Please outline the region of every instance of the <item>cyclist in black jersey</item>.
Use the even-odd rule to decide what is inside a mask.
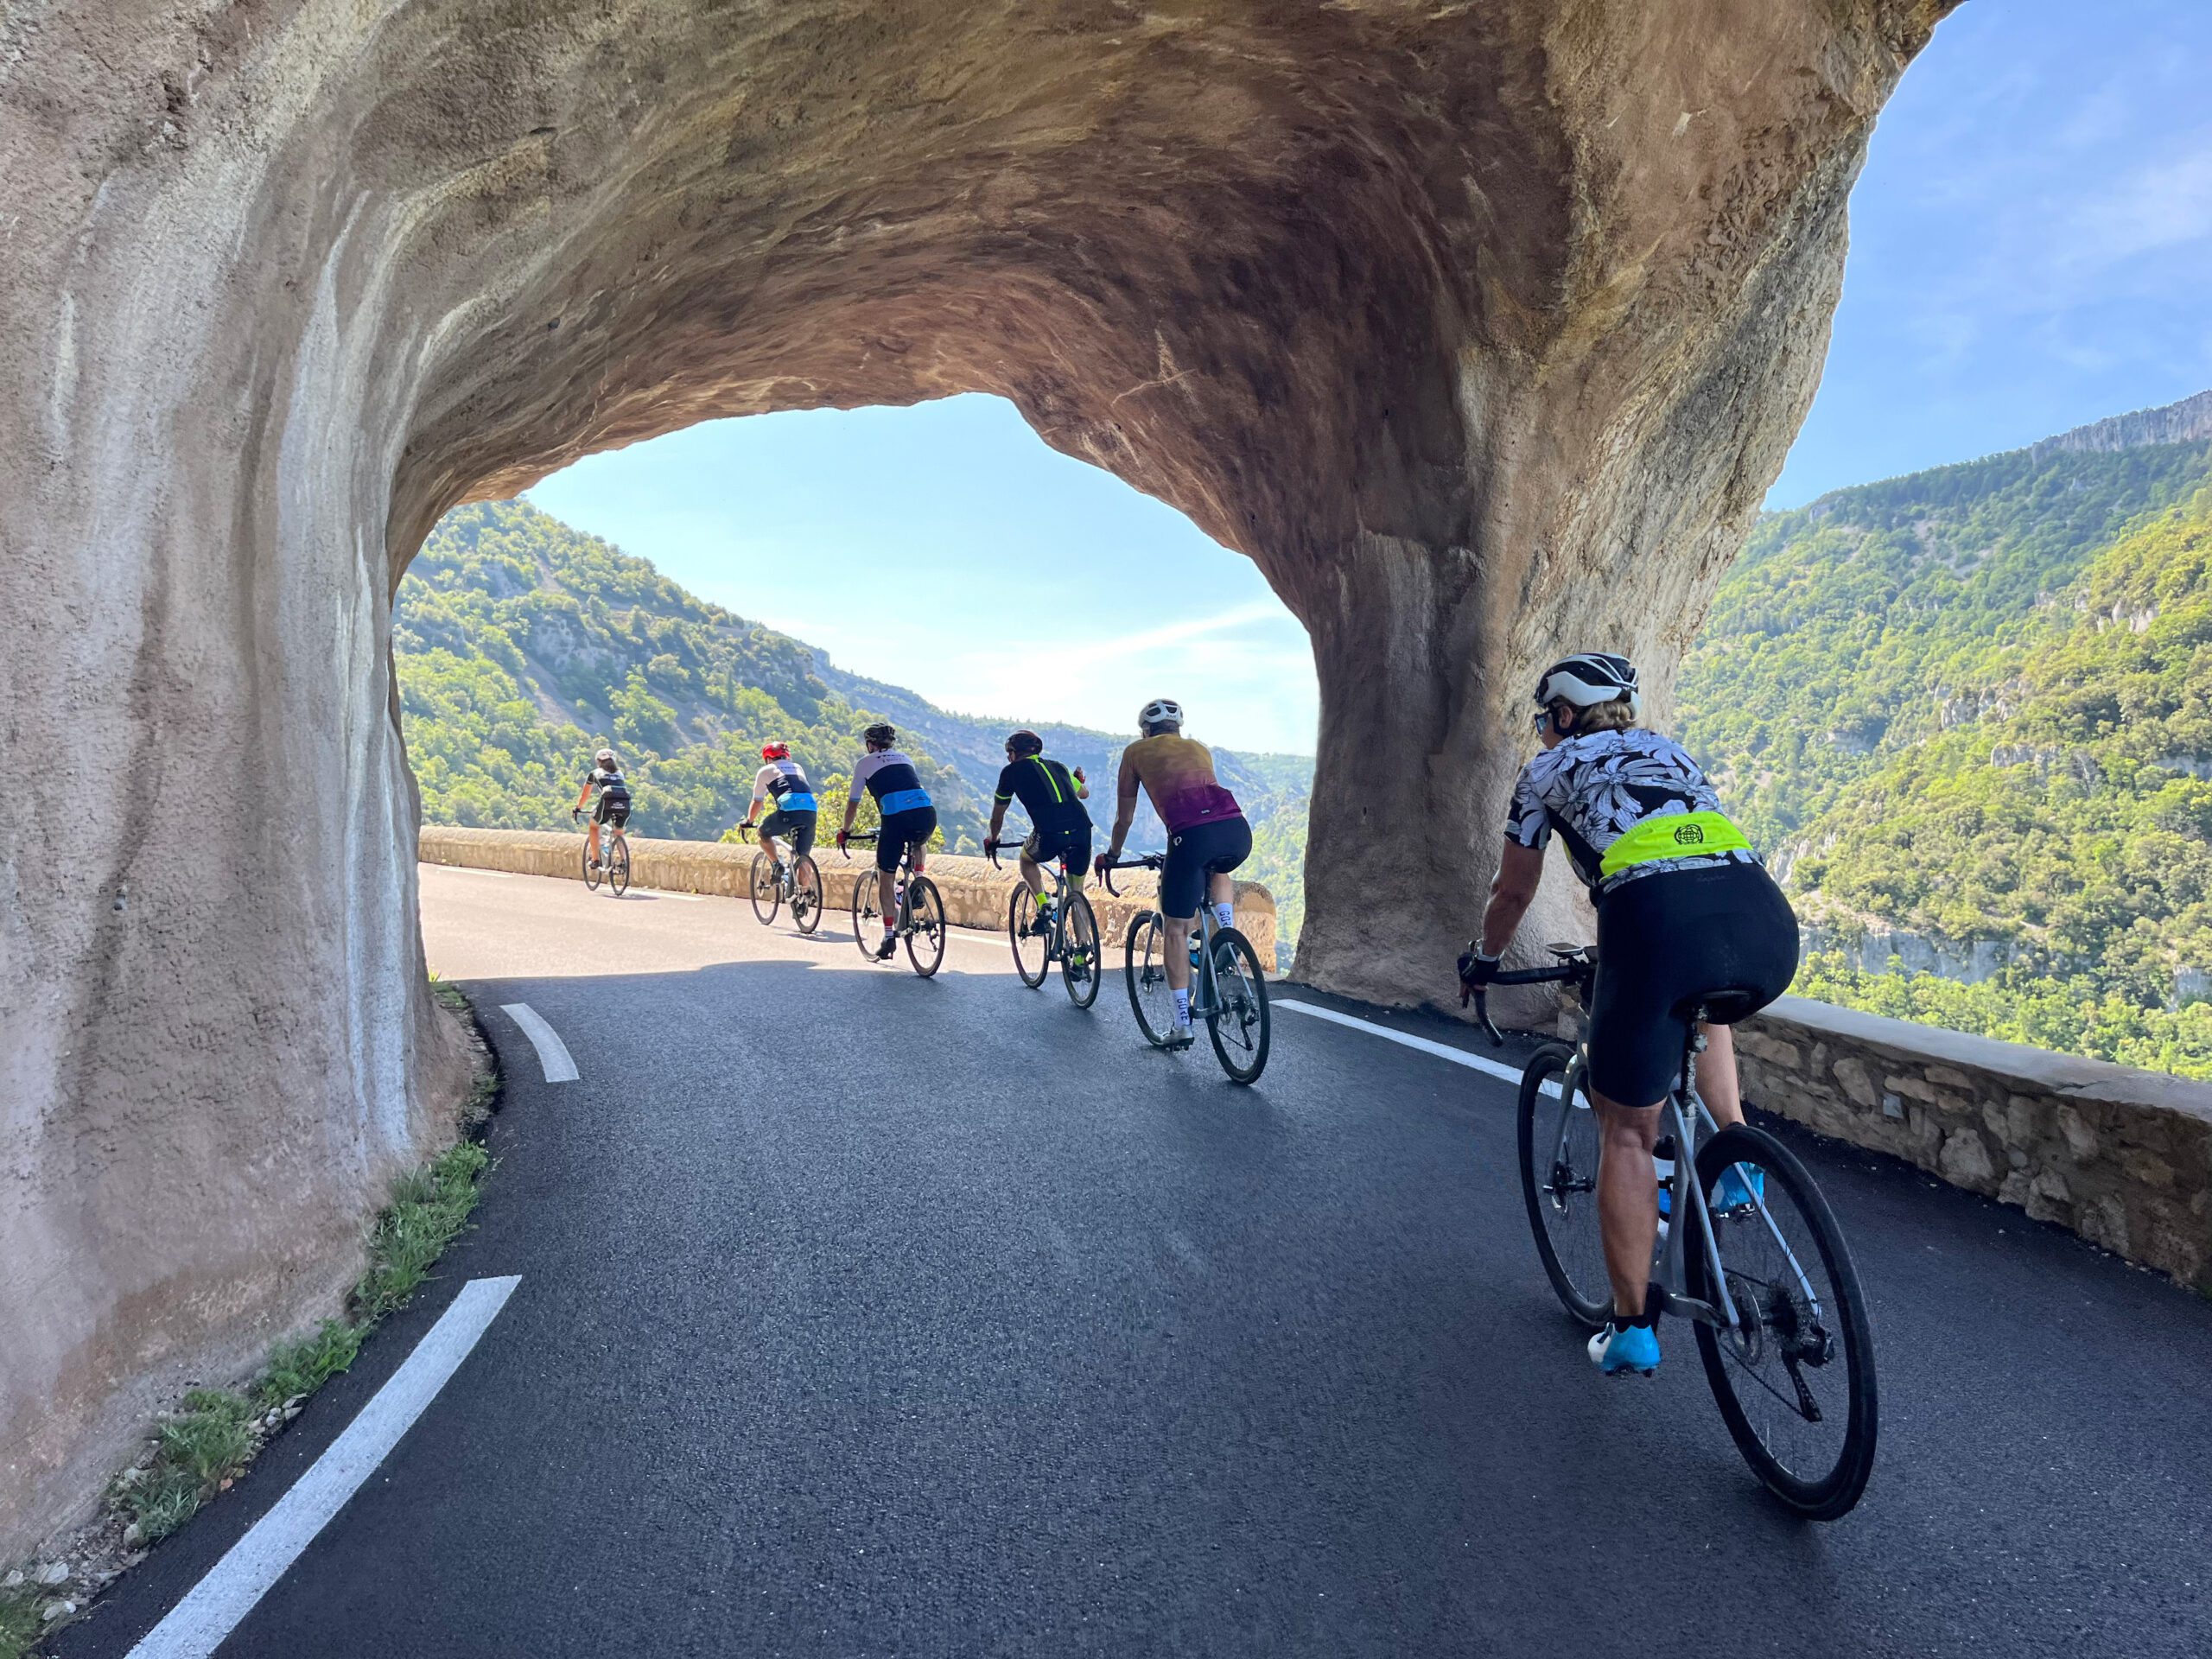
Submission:
[[[1008,760],[998,779],[992,817],[985,841],[987,855],[995,868],[998,862],[996,847],[1010,802],[1019,798],[1033,827],[1020,852],[1019,871],[1032,894],[1036,911],[1030,931],[1039,936],[1050,933],[1053,903],[1047,892],[1043,868],[1058,859],[1066,861],[1073,887],[1080,890],[1090,862],[1093,823],[1082,803],[1090,796],[1083,772],[1044,757],[1042,738],[1026,729],[1010,734],[1004,748]]]
[[[602,858],[601,824],[608,823],[618,829],[625,826],[632,807],[632,798],[615,754],[611,749],[603,748],[595,754],[593,769],[586,774],[572,814],[573,818],[597,794],[588,830],[588,857],[593,868],[601,868]]]
[[[894,747],[898,734],[890,724],[878,721],[862,734],[866,752],[853,769],[843,823],[836,838],[839,850],[844,850],[863,790],[874,798],[880,817],[876,856],[884,935],[876,954],[879,960],[889,960],[897,950],[896,874],[902,856],[910,855],[912,871],[919,874],[925,868],[926,843],[938,823],[935,809],[910,758]]]
[[[1589,1346],[1592,1358],[1609,1374],[1656,1370],[1659,1358],[1648,1281],[1659,1220],[1653,1151],[1660,1114],[1689,1034],[1684,1005],[1723,989],[1740,993],[1748,1014],[1785,991],[1798,965],[1796,917],[1694,760],[1670,739],[1641,728],[1638,676],[1624,657],[1586,652],[1555,664],[1539,678],[1535,717],[1543,750],[1525,766],[1515,790],[1499,867],[1479,934],[1459,963],[1464,983],[1488,983],[1537,889],[1549,836],[1557,830],[1598,909],[1598,966],[1587,1032],[1589,1087],[1602,1125],[1597,1202],[1616,1312]],[[1731,1033],[1726,1025],[1711,1025],[1698,1068],[1699,1090],[1720,1126],[1743,1122]]]

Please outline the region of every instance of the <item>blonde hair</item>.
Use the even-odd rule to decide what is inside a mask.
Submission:
[[[1624,697],[1577,710],[1572,734],[1577,735],[1605,731],[1628,729],[1636,723],[1630,701]]]

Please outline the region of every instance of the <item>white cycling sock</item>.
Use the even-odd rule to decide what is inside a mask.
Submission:
[[[1233,904],[1225,902],[1218,902],[1214,905],[1215,916],[1218,925],[1224,929],[1234,926],[1234,917]]]
[[[1187,988],[1173,991],[1177,1023],[1187,1025],[1190,1021],[1191,991]]]

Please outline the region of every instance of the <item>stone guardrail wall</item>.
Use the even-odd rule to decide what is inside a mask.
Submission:
[[[419,834],[419,855],[423,862],[582,880],[582,835],[424,825]],[[630,836],[633,886],[744,899],[749,896],[753,845]],[[1011,855],[998,870],[982,857],[931,853],[926,872],[941,893],[949,922],[957,926],[1002,933],[1007,926],[1010,894],[1019,881]],[[1085,884],[1105,946],[1116,948],[1132,917],[1152,905],[1158,883],[1151,872],[1127,869],[1115,874],[1121,898],[1110,897],[1095,878]],[[1276,959],[1276,908],[1268,889],[1255,883],[1236,884],[1236,918],[1271,977]],[[849,912],[855,880],[874,869],[872,849],[856,849],[849,861],[826,839],[815,850],[830,916]]]
[[[1787,996],[1738,1029],[1738,1047],[1746,1099],[1834,1138],[1900,1158],[1959,1186],[2021,1208],[2032,1218],[2059,1224],[2115,1253],[2212,1294],[2212,1085]],[[1561,1031],[1580,1030],[1571,1009],[1562,1014]]]

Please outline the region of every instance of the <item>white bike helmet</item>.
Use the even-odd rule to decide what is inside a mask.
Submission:
[[[1631,719],[1641,719],[1641,701],[1637,671],[1626,658],[1612,653],[1592,652],[1572,655],[1555,663],[1541,676],[1534,698],[1539,709],[1562,699],[1580,709],[1621,700],[1629,702]]]
[[[611,749],[602,748],[594,755],[594,764],[602,770],[612,772],[619,769],[616,754]]]
[[[1157,698],[1147,703],[1139,714],[1140,733],[1148,735],[1153,734],[1154,727],[1161,727],[1179,729],[1184,718],[1180,704],[1171,699]]]

